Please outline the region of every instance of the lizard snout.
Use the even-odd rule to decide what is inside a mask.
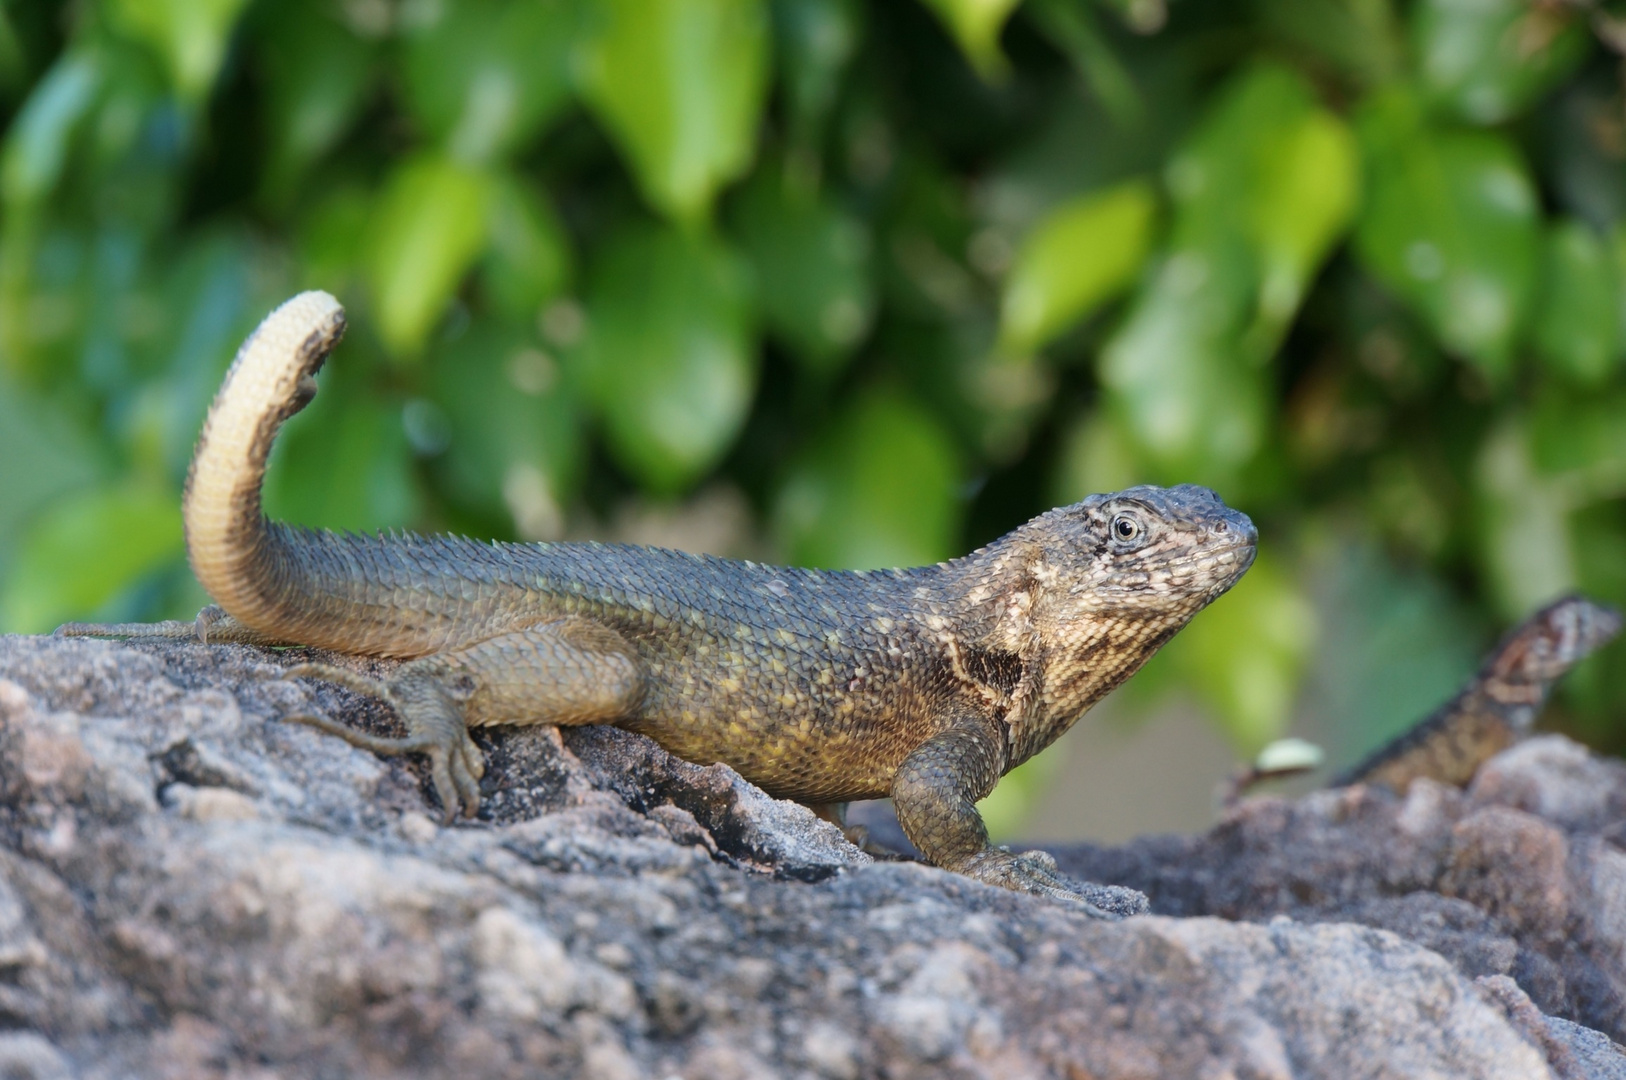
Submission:
[[[1212,533],[1215,537],[1232,539],[1238,545],[1256,545],[1258,537],[1257,530],[1250,518],[1245,514],[1227,507],[1222,510],[1218,518],[1210,527]]]

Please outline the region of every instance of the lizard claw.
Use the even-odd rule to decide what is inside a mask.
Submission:
[[[1087,914],[1097,918],[1114,920],[1149,912],[1149,901],[1143,893],[1130,888],[1077,882],[1061,874],[1053,856],[1041,850],[1015,853],[1003,848],[989,848],[972,856],[955,870],[983,883],[1044,897],[1080,908]]]

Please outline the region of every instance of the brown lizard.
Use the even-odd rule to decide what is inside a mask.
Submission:
[[[1453,699],[1332,781],[1336,787],[1359,782],[1383,784],[1403,794],[1419,776],[1458,786],[1467,785],[1481,764],[1528,733],[1556,681],[1580,661],[1614,638],[1622,629],[1621,613],[1583,597],[1569,596],[1543,608],[1509,633],[1486,659],[1476,674]]]
[[[1077,902],[1101,915],[1144,911],[1145,898],[1132,890],[1070,883],[1043,853],[1016,854],[991,846],[975,805],[1007,771],[1048,745],[1245,572],[1255,554],[1255,526],[1204,487],[1132,488],[1047,512],[969,556],[927,567],[872,572],[833,572],[771,566],[627,545],[482,543],[455,537],[337,535],[270,522],[262,514],[260,490],[271,444],[282,423],[312,400],[315,375],[344,332],[344,311],[330,295],[310,291],[278,307],[243,344],[204,423],[182,501],[191,568],[219,606],[189,625],[64,627],[62,632],[110,636],[154,632],[269,645],[302,644],[348,653],[408,660],[381,682],[317,662],[290,667],[288,676],[329,680],[390,702],[408,729],[404,738],[379,738],[316,715],[294,718],[377,753],[423,752],[445,814],[477,811],[483,763],[468,726],[607,723],[643,733],[686,760],[726,763],[771,794],[816,806],[891,795],[904,831],[930,862],[990,884]]]

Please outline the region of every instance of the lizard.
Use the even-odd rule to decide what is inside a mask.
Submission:
[[[969,555],[930,566],[880,571],[835,571],[780,567],[631,545],[587,543],[488,543],[452,536],[336,534],[267,520],[260,490],[276,432],[316,394],[316,375],[344,333],[346,315],[332,295],[312,290],[283,303],[243,342],[207,415],[185,484],[182,509],[189,565],[215,603],[191,623],[63,626],[58,633],[100,636],[152,633],[271,646],[293,644],[405,661],[381,681],[317,661],[287,667],[284,677],[328,680],[391,704],[408,733],[396,739],[366,734],[322,715],[287,716],[378,754],[424,753],[446,821],[478,811],[483,763],[470,726],[610,724],[644,734],[686,761],[725,763],[773,796],[801,801],[826,814],[847,801],[891,796],[904,832],[930,863],[985,883],[1066,901],[1104,918],[1145,911],[1145,897],[1133,890],[1069,881],[1043,852],[1014,853],[991,844],[976,805],[1006,772],[1047,746],[1242,576],[1254,559],[1258,535],[1251,520],[1199,485],[1133,487],[1046,512]]]
[[[1528,733],[1555,683],[1576,664],[1620,634],[1623,618],[1617,610],[1573,594],[1545,606],[1507,634],[1459,693],[1441,707],[1332,780],[1333,787],[1359,783],[1380,784],[1404,794],[1416,778],[1426,777],[1451,786],[1465,786],[1484,762]]]

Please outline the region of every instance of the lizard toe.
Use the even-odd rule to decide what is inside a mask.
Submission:
[[[471,819],[476,817],[481,802],[480,779],[484,774],[483,755],[465,732],[461,744],[450,753],[452,779],[456,787],[457,798],[464,814]]]
[[[1144,894],[1125,887],[1076,882],[1059,873],[1054,857],[1043,851],[1014,853],[1004,849],[990,848],[970,857],[958,870],[973,879],[1015,891],[1044,897],[1079,908],[1093,917],[1113,920],[1147,912],[1150,904]]]
[[[453,754],[440,745],[427,749],[431,770],[431,781],[441,807],[441,822],[448,826],[454,822],[463,806],[462,788],[453,778]]]
[[[281,721],[311,727],[340,739],[358,748],[377,754],[390,756],[429,750],[433,744],[422,738],[415,736],[399,737],[379,736],[352,728],[345,724],[318,713],[300,713],[281,716]]]
[[[378,741],[388,743],[387,752],[423,752],[429,761],[432,786],[442,809],[442,820],[450,825],[460,814],[472,819],[476,816],[481,802],[479,780],[484,774],[483,756],[458,719],[421,711],[408,707],[405,717],[410,734],[403,739]]]
[[[485,772],[485,767],[483,755],[479,748],[465,730],[463,737],[462,755],[469,772],[473,779],[477,781],[484,778]]]

